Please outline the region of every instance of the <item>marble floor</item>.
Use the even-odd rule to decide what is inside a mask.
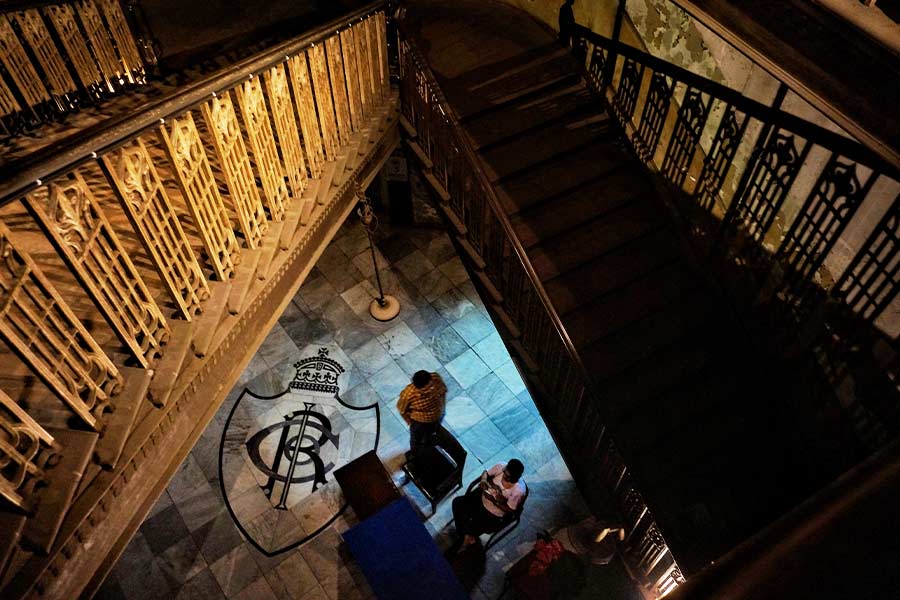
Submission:
[[[235,434],[233,424],[265,414],[260,404],[280,395],[300,379],[299,361],[324,349],[343,370],[335,375],[343,404],[328,407],[330,424],[340,431],[341,450],[333,452],[334,465],[373,446],[397,481],[409,435],[393,404],[415,370],[438,371],[449,388],[445,424],[468,451],[463,482],[469,482],[498,461],[521,458],[530,492],[520,527],[488,551],[485,572],[471,590],[472,598],[497,598],[506,569],[532,547],[537,531],[554,531],[583,519],[588,512],[529,394],[448,237],[441,229],[380,228],[377,263],[386,290],[402,302],[400,317],[386,324],[369,318],[367,306],[376,293],[374,268],[363,228],[352,216],[323,254],[312,273],[279,320],[208,427],[134,537],[96,597],[106,599],[249,599],[338,600],[374,597],[339,536],[356,521],[350,509],[331,520],[341,502],[340,491],[327,473],[320,492],[303,501],[290,496],[291,510],[280,512],[290,523],[268,521],[269,504],[259,499],[265,481],[253,475],[248,456],[231,455],[236,467],[219,470],[220,448],[244,447],[244,433]],[[424,522],[443,549],[450,545],[450,499]],[[258,530],[250,522],[267,521],[268,550],[284,542],[270,539],[273,530],[304,543],[271,557],[260,551]],[[431,513],[426,501],[411,484],[401,488],[424,515]],[[376,425],[359,410],[377,404],[380,412]],[[322,394],[304,390],[307,407],[322,399]]]

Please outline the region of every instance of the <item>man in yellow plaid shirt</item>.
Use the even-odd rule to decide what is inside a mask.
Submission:
[[[410,427],[410,454],[414,454],[419,449],[425,446],[433,444],[434,437],[444,414],[447,388],[440,376],[436,373],[420,370],[413,375],[412,382],[401,391],[397,404],[398,411]]]

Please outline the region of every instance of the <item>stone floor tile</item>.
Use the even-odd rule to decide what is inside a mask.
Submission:
[[[327,528],[322,533],[300,548],[300,553],[320,584],[329,579],[336,577],[339,569],[348,558],[348,553],[338,533],[333,528]]]
[[[227,597],[231,598],[262,576],[245,543],[235,547],[212,564],[210,570],[220,587]]]
[[[300,288],[299,294],[310,309],[317,312],[320,307],[328,302],[338,294],[337,291],[323,275],[319,277],[311,280],[307,279]]]
[[[201,571],[186,583],[178,592],[175,600],[223,600],[225,596],[211,572],[208,568]],[[158,598],[156,600],[162,600]]]
[[[274,569],[265,575],[278,600],[300,600],[312,589],[319,585],[316,577],[299,552],[294,552]]]
[[[369,308],[373,299],[378,297],[378,290],[368,279],[364,279],[342,293],[341,297],[358,317],[362,319],[371,318],[369,312]]]
[[[204,558],[209,564],[214,563],[229,552],[242,543],[242,538],[230,515],[222,506],[217,516],[196,530],[192,532],[192,537],[199,547]]]
[[[429,272],[434,270],[435,266],[428,260],[420,250],[416,249],[405,257],[393,263],[393,266],[409,280],[414,281]]]
[[[117,578],[112,572],[104,581],[100,588],[93,597],[94,600],[127,600],[127,599]]]
[[[490,415],[491,420],[510,442],[514,443],[528,436],[535,428],[545,428],[544,424],[535,417],[516,399],[511,399]]]
[[[423,341],[442,364],[448,363],[456,358],[469,348],[465,342],[451,326],[446,326],[438,333],[429,339]]]
[[[517,395],[518,400],[536,417],[540,417],[539,411],[532,398],[529,391],[525,389]]]
[[[492,333],[496,331],[491,321],[481,313],[477,311],[470,311],[461,318],[453,323],[452,326],[460,335],[469,346],[474,346],[486,338]]]
[[[491,323],[491,333],[486,337],[472,346],[482,360],[492,369],[498,368],[510,360],[510,355],[502,339]]]
[[[419,304],[414,314],[404,317],[404,321],[410,328],[423,342],[427,343],[446,328],[450,324],[437,313],[431,305],[427,304]]]
[[[119,559],[114,571],[124,596],[130,600],[155,600],[168,597],[171,593],[171,588],[161,570],[155,561],[153,554],[142,534],[138,533],[131,541]]]
[[[354,229],[350,229],[345,226],[342,230],[342,233],[346,228],[346,233],[338,238],[336,242],[345,255],[349,257],[353,257],[363,252],[368,250],[369,246],[368,236],[366,235],[365,230],[361,227]]]
[[[443,366],[434,355],[434,353],[424,344],[420,344],[396,360],[399,367],[411,378],[414,373],[420,370],[424,370],[430,372],[435,372]]]
[[[444,423],[452,429],[454,433],[458,436],[482,420],[486,418],[485,414],[472,399],[464,395],[460,395],[448,400],[446,408]]]
[[[367,278],[372,277],[375,272],[371,251],[367,248],[356,255],[351,260],[352,264]],[[379,270],[385,269],[389,268],[390,264],[376,246],[375,255]]]
[[[545,427],[535,427],[524,437],[520,440],[514,443],[516,447],[520,452],[523,463],[531,465],[531,471],[539,471],[544,465],[555,457],[560,454],[554,443],[549,433]]]
[[[460,435],[460,440],[468,451],[481,461],[484,461],[493,456],[510,443],[494,424],[488,419],[484,419]]]
[[[266,579],[261,577],[230,598],[234,600],[278,600],[278,598]]]
[[[466,394],[474,400],[484,411],[489,416],[498,410],[503,404],[516,397],[495,373],[491,372],[477,382],[466,389]]]
[[[298,348],[292,339],[280,325],[276,324],[269,333],[261,345],[256,356],[261,356],[269,367],[273,367],[282,362],[286,359],[296,357],[298,353]]]
[[[442,379],[447,389],[446,396],[448,399],[456,397],[463,394],[464,390],[457,380],[443,367],[435,372],[442,378]]]
[[[371,385],[381,399],[388,402],[396,400],[404,387],[410,383],[410,378],[397,364],[393,359],[386,366],[368,379],[369,384]]]
[[[469,277],[464,265],[459,257],[453,257],[448,260],[438,265],[438,269],[444,273],[455,285],[461,284],[469,280]]]
[[[174,504],[167,492],[164,490],[145,518],[145,522],[165,509]]]
[[[190,533],[176,506],[171,505],[153,517],[145,520],[140,529],[154,555],[160,554],[177,542],[190,537]]]
[[[513,394],[518,394],[526,390],[525,385],[519,372],[514,363],[510,361],[492,370],[503,381]]]
[[[382,240],[377,243],[378,248],[389,262],[396,263],[409,255],[419,248],[405,235],[401,234],[393,234]]]
[[[414,284],[422,295],[428,302],[432,302],[445,293],[454,287],[453,283],[441,270],[435,269],[426,273],[414,280]]]
[[[156,562],[172,589],[180,588],[189,580],[207,568],[207,564],[193,538],[187,536],[171,546],[155,558]]]
[[[202,484],[197,484],[193,494],[174,501],[179,513],[188,529],[193,532],[203,527],[222,513],[223,505],[220,491],[205,480]]]
[[[485,307],[484,303],[472,281],[466,281],[456,286],[472,304],[483,313],[487,314],[487,310]]]
[[[320,582],[321,585],[330,600],[365,600],[367,597],[367,589],[361,589],[361,585],[367,585],[364,581],[358,581],[352,576],[350,571],[346,566],[342,566],[335,576]]]
[[[354,364],[358,367],[365,377],[370,377],[389,364],[392,360],[389,354],[382,344],[377,339],[373,339],[350,353],[350,357]]]
[[[445,365],[447,370],[458,382],[465,389],[479,381],[491,371],[489,367],[479,358],[475,351],[470,348]]]
[[[451,323],[456,321],[463,317],[467,312],[476,310],[473,304],[456,288],[452,288],[431,302],[435,310],[446,320]]]
[[[421,249],[423,253],[429,261],[436,265],[444,263],[455,256],[455,249],[449,237],[445,234],[440,234],[427,242]]]
[[[377,338],[393,359],[397,359],[421,344],[421,341],[416,335],[405,323],[401,321],[382,334]]]

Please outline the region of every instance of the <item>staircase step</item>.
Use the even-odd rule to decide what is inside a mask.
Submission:
[[[564,317],[563,322],[576,347],[584,347],[655,312],[662,311],[677,303],[688,291],[696,287],[696,282],[691,271],[684,263],[675,263],[670,266],[650,273],[586,304]]]
[[[516,70],[507,71],[499,76],[479,83],[467,82],[463,85],[459,85],[459,80],[454,81],[453,86],[448,88],[454,90],[451,102],[461,120],[473,119],[479,116],[483,116],[486,112],[499,110],[509,104],[530,95],[543,93],[546,89],[564,83],[574,83],[578,78],[576,62],[567,52],[546,57],[529,63]]]
[[[232,285],[227,302],[228,313],[237,314],[243,304],[251,283],[255,278],[261,252],[260,248],[254,249],[245,249],[242,253],[242,259],[240,264],[236,268],[235,275],[232,280]]]
[[[509,57],[479,65],[452,80],[453,85],[444,86],[450,93],[458,87],[467,89],[488,83],[502,77],[535,68],[539,65],[559,57],[569,54],[568,50],[562,47],[554,41],[547,44],[531,47]]]
[[[542,281],[546,281],[616,248],[651,231],[665,227],[669,223],[663,208],[657,205],[656,198],[643,196],[613,212],[585,222],[576,228],[558,235],[532,248],[528,253],[531,262]]]
[[[274,258],[279,251],[280,235],[284,225],[283,221],[278,222],[270,222],[269,229],[261,244],[260,251],[259,260],[256,271],[256,278],[260,280],[265,280],[268,276],[269,268]]]
[[[279,248],[284,251],[288,250],[291,246],[293,237],[299,225],[306,203],[302,197],[292,199],[290,207],[286,210],[285,217],[279,240]]]
[[[703,294],[698,291],[688,296],[679,304],[668,309],[654,313],[578,350],[588,369],[597,381],[602,381],[619,375],[626,371],[634,373],[634,365],[651,360],[654,355],[671,351],[672,345],[703,347],[703,320],[707,315]]]
[[[544,286],[559,315],[565,315],[595,298],[666,264],[671,264],[679,259],[679,250],[675,236],[667,229],[660,229],[635,239],[616,249],[546,282]]]
[[[566,193],[630,161],[620,148],[615,145],[614,139],[601,139],[576,153],[548,162],[532,172],[522,173],[513,178],[505,180],[497,188],[499,196],[508,214],[513,214],[538,203]]]
[[[682,384],[685,380],[708,366],[710,360],[709,351],[699,345],[691,344],[674,344],[635,363],[615,377],[603,382],[595,388],[600,396],[604,398],[604,413],[616,413],[635,408],[646,409],[648,400],[671,390]]]
[[[516,214],[511,220],[521,243],[528,248],[573,227],[586,220],[595,218],[627,203],[646,190],[648,186],[643,179],[646,175],[633,165],[626,165],[612,171],[584,186],[578,188],[559,197],[533,205],[527,209]]]
[[[325,163],[320,177],[318,181],[318,185],[316,189],[316,200],[319,205],[324,205],[328,198],[329,192],[336,173],[337,168],[336,161],[330,161]]]
[[[20,541],[25,525],[27,518],[23,513],[13,511],[4,507],[0,509],[0,585],[6,580],[5,572],[15,551],[19,546]]]
[[[193,322],[171,319],[169,323],[172,331],[172,335],[163,355],[154,366],[152,379],[149,385],[149,398],[155,407],[164,407],[172,391],[176,376],[179,372],[190,347],[193,336],[194,326]],[[205,312],[207,302],[203,304]],[[199,318],[203,318],[202,312]]]
[[[192,348],[195,355],[202,358],[208,353],[214,334],[227,309],[227,302],[232,286],[231,281],[210,281],[210,296],[204,305],[204,310],[196,322],[192,344]]]
[[[134,424],[139,408],[146,400],[153,371],[147,369],[131,367],[119,367],[124,379],[124,387],[114,399],[115,407],[114,411],[106,415],[104,428],[96,445],[95,458],[98,463],[105,468],[110,469],[114,468]],[[171,324],[175,326],[176,322],[172,320]]]
[[[477,149],[505,140],[523,131],[548,124],[574,112],[583,110],[593,105],[593,99],[585,86],[580,83],[556,89],[550,89],[540,96],[526,98],[506,107],[503,111],[495,112],[467,122],[465,128]]]
[[[64,518],[71,505],[76,490],[98,442],[97,433],[65,429],[47,429],[61,448],[58,463],[46,469],[47,486],[40,489],[39,503],[35,514],[27,520],[22,535],[29,547],[44,553],[48,552],[52,546]]]
[[[486,165],[488,174],[492,181],[512,176],[517,173],[528,172],[557,157],[569,154],[588,145],[593,141],[608,133],[610,122],[606,113],[576,112],[559,122],[554,122],[544,127],[531,130],[508,141],[499,143],[480,153]]]

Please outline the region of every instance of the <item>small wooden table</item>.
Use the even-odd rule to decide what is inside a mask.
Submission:
[[[378,457],[375,451],[370,451],[353,460],[335,471],[334,475],[343,491],[348,503],[355,513],[358,520],[362,521],[401,497],[401,493],[394,484],[391,478]]]

